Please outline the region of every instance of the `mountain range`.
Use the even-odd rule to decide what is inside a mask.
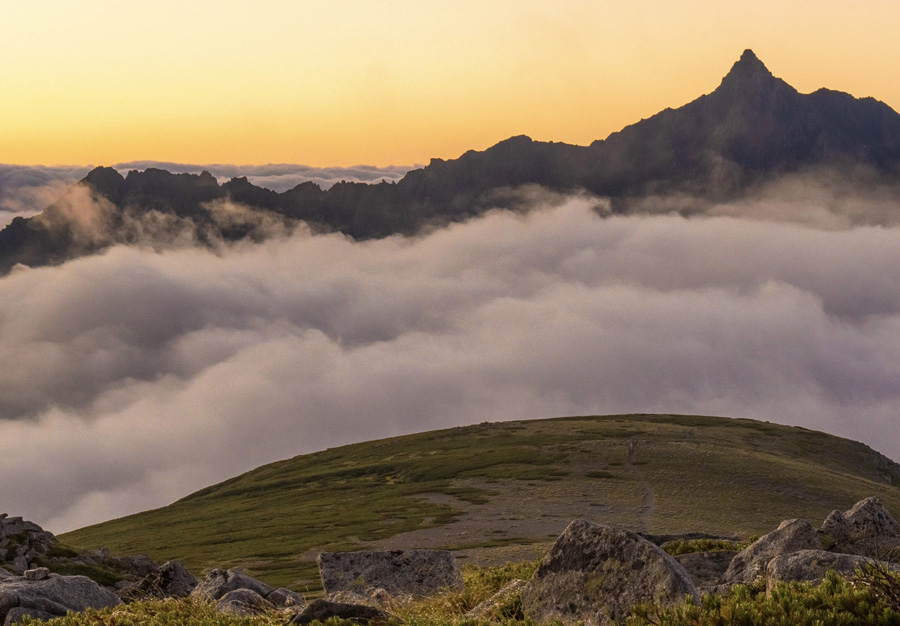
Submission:
[[[470,151],[453,160],[433,159],[428,166],[408,172],[399,182],[374,184],[341,182],[325,190],[308,181],[282,193],[255,186],[242,176],[221,184],[210,174],[174,174],[160,169],[132,170],[124,177],[112,168],[97,167],[56,203],[32,218],[17,218],[0,232],[0,272],[7,273],[17,264],[32,266],[56,264],[121,243],[164,245],[188,232],[192,240],[206,245],[220,240],[264,239],[277,223],[279,232],[289,232],[301,222],[318,231],[343,233],[357,239],[414,234],[425,228],[463,220],[496,207],[521,209],[518,188],[531,185],[562,193],[583,191],[610,199],[613,212],[628,213],[642,211],[641,199],[669,194],[687,194],[696,202],[730,200],[777,176],[818,168],[860,168],[891,181],[900,180],[900,115],[880,101],[826,89],[804,95],[774,75],[747,49],[714,91],[676,109],[668,109],[585,146],[535,141],[525,136],[512,137],[484,151]],[[222,211],[223,202],[242,209]],[[83,209],[85,194],[91,199],[90,209]]]

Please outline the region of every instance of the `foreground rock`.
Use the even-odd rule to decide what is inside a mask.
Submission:
[[[292,624],[305,625],[317,620],[323,622],[332,617],[349,620],[362,624],[381,624],[395,618],[391,614],[369,605],[340,603],[322,599],[316,599],[310,603],[301,611],[294,616],[289,623]]]
[[[540,623],[557,619],[569,625],[582,621],[588,626],[606,625],[623,621],[629,614],[634,604],[654,602],[663,606],[680,604],[688,594],[699,602],[698,591],[686,572],[676,561],[657,546],[634,533],[598,525],[582,520],[576,520],[570,524],[554,544],[532,577],[520,591],[524,616]]]
[[[764,576],[769,563],[774,557],[803,550],[818,550],[822,548],[819,535],[808,520],[804,519],[784,520],[776,530],[762,537],[735,556],[724,575],[723,580],[726,584],[751,583],[758,578]]]
[[[463,582],[460,570],[452,554],[448,551],[424,550],[393,550],[389,551],[371,551],[320,553],[317,558],[320,575],[326,594],[330,595],[339,592],[350,592],[367,596],[372,589],[380,589],[393,596],[424,596],[447,589],[462,590]]]
[[[876,562],[871,559],[863,556],[830,552],[821,550],[802,550],[796,552],[775,557],[768,564],[766,571],[767,591],[771,591],[779,582],[796,581],[804,581],[818,584],[824,579],[827,571],[832,570],[845,578],[851,579],[855,577],[856,571]]]
[[[44,556],[57,541],[52,533],[45,531],[35,523],[24,520],[20,517],[10,517],[5,513],[0,515],[0,562],[15,573],[22,574],[25,570],[37,568],[35,559]]]
[[[95,582],[85,576],[61,576],[53,574],[41,580],[30,580],[18,577],[0,579],[0,619],[6,625],[20,621],[23,617],[28,616],[44,619],[66,615],[69,610],[79,612],[91,608],[102,608],[114,606],[120,603],[120,599],[113,593],[101,587]]]
[[[517,605],[517,599],[520,599],[521,592],[527,581],[515,579],[508,583],[490,598],[480,603],[468,611],[464,616],[470,620],[480,620],[499,621],[505,618],[516,617],[513,607]]]
[[[229,592],[239,589],[248,589],[255,592],[261,596],[266,597],[275,590],[269,585],[235,570],[212,569],[206,576],[193,590],[190,594],[193,597],[206,601],[216,601]]]
[[[218,612],[228,615],[240,617],[250,617],[264,614],[268,611],[274,610],[275,606],[256,592],[249,589],[241,588],[228,592],[216,601],[216,608]]]
[[[126,602],[145,600],[153,598],[159,599],[166,598],[180,598],[187,597],[198,585],[198,580],[177,561],[168,561],[136,583],[121,590],[118,594],[121,599]]]
[[[871,497],[858,502],[849,510],[842,512],[835,510],[826,519],[820,531],[823,543],[828,549],[837,552],[867,556],[880,559],[886,559],[900,547],[900,524],[891,516],[878,497]]]
[[[713,551],[681,554],[673,558],[685,569],[692,581],[701,593],[708,593],[716,590],[722,578],[736,555],[738,551]]]

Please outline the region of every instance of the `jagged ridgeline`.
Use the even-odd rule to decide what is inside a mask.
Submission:
[[[583,191],[611,199],[613,211],[627,213],[644,210],[640,200],[667,194],[689,194],[691,204],[666,208],[689,214],[702,211],[702,202],[739,198],[763,182],[785,174],[826,166],[896,185],[900,179],[900,116],[884,103],[826,89],[803,95],[774,75],[748,49],[714,91],[676,109],[668,109],[586,146],[534,141],[524,136],[510,138],[482,152],[470,151],[455,160],[434,159],[427,167],[410,172],[396,184],[339,183],[326,191],[308,182],[280,194],[254,185],[240,177],[220,185],[212,175],[174,174],[158,169],[130,172],[124,177],[111,168],[96,168],[68,195],[34,218],[17,218],[0,233],[0,274],[20,263],[29,266],[56,264],[118,244],[167,245],[186,236],[200,245],[224,240],[263,239],[274,232],[288,232],[303,222],[317,230],[339,232],[360,239],[413,234],[423,229],[476,216],[493,207],[524,209],[523,195],[510,190],[534,185],[557,192]]]
[[[750,420],[692,416],[632,416],[578,417],[474,425],[350,445],[270,464],[195,493],[167,507],[92,526],[59,536],[63,543],[85,549],[107,546],[120,555],[148,554],[159,562],[176,558],[197,574],[210,567],[240,567],[274,586],[316,589],[319,583],[314,557],[323,550],[442,548],[453,550],[462,563],[490,564],[540,556],[571,520],[579,518],[659,535],[699,532],[721,537],[763,535],[787,518],[806,517],[819,523],[834,509],[846,510],[861,499],[877,495],[891,512],[900,512],[900,466],[860,443],[814,431]]]

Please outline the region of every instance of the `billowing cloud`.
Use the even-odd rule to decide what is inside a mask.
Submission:
[[[0,164],[0,229],[17,216],[27,217],[40,212],[54,201],[72,184],[86,175],[91,168],[82,166],[64,167],[26,166]]]
[[[121,246],[53,268],[18,269],[0,281],[0,473],[0,498],[6,510],[60,531],[167,503],[194,490],[270,461],[349,442],[484,421],[623,412],[679,412],[748,417],[805,426],[861,440],[900,459],[900,281],[900,227],[827,228],[726,215],[690,219],[674,215],[600,217],[597,199],[572,196],[522,215],[499,211],[418,237],[356,242],[342,236],[296,232],[266,241],[210,250],[183,246],[161,251]]]

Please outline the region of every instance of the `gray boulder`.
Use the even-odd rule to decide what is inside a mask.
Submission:
[[[15,574],[12,573],[5,569],[1,568],[0,569],[0,579],[9,578],[16,578]]]
[[[49,577],[50,571],[47,567],[40,567],[34,569],[26,570],[23,575],[25,579],[32,580],[41,580],[45,579]]]
[[[762,537],[735,556],[731,562],[723,577],[723,582],[729,585],[752,582],[765,574],[769,561],[778,556],[804,550],[818,550],[822,548],[819,536],[808,520],[804,519],[784,520],[776,530]]]
[[[301,607],[306,604],[304,597],[300,594],[285,588],[280,588],[273,591],[266,596],[266,600],[276,607],[281,608],[288,608]]]
[[[216,610],[221,613],[239,617],[250,617],[264,614],[268,611],[272,611],[275,607],[258,593],[249,589],[242,588],[231,591],[227,593],[217,600],[216,605]]]
[[[7,612],[3,622],[3,626],[11,626],[20,622],[26,617],[46,621],[52,619],[58,616],[39,610],[19,607],[13,607]]]
[[[153,598],[166,598],[171,597],[180,598],[189,596],[199,582],[178,562],[173,560],[165,563],[139,581],[119,591],[119,595],[122,600],[128,602],[143,600]]]
[[[89,608],[101,608],[114,606],[120,603],[119,598],[113,593],[103,588],[89,578],[82,576],[66,576],[52,575],[42,580],[30,580],[18,577],[0,579],[0,616],[5,622],[11,609],[16,608],[32,610],[53,616],[63,616],[69,611],[83,611]],[[27,613],[22,613],[16,620]]]
[[[328,619],[334,617],[353,621],[359,624],[383,624],[394,618],[391,614],[369,605],[340,603],[322,599],[316,599],[309,604],[292,618],[289,623],[304,626],[314,621],[324,622]]]
[[[229,592],[238,589],[248,589],[254,591],[264,598],[274,591],[272,587],[260,581],[235,570],[212,569],[206,576],[193,590],[189,595],[206,601],[216,601]]]
[[[701,593],[713,591],[720,583],[731,562],[739,551],[723,551],[713,551],[682,554],[674,557],[677,562],[684,568]]]
[[[367,595],[367,589],[375,588],[382,589],[392,596],[405,595],[424,596],[446,589],[461,589],[463,585],[461,573],[455,559],[449,551],[424,550],[394,550],[390,551],[369,551],[326,553],[319,554],[317,559],[320,575],[326,594],[347,591]]]
[[[480,620],[499,621],[505,618],[515,617],[516,609],[521,607],[520,596],[521,592],[527,582],[516,578],[508,583],[495,594],[469,610],[465,615],[465,619],[480,621]]]
[[[794,553],[777,556],[770,561],[766,569],[767,589],[769,593],[780,581],[806,581],[817,584],[823,580],[827,571],[832,570],[846,578],[853,578],[856,570],[875,562],[871,559],[863,556],[857,555],[835,553],[821,550],[802,550]]]
[[[654,602],[663,605],[680,604],[687,595],[699,602],[698,591],[685,570],[669,555],[657,546],[632,532],[594,524],[583,520],[576,520],[570,524],[556,541],[531,578],[521,590],[523,615],[539,623],[557,619],[569,625],[582,621],[588,626],[605,625],[622,622],[629,614],[634,604]]]
[[[842,513],[836,510],[827,517],[820,530],[825,545],[832,551],[867,556],[882,559],[886,558],[890,552],[900,547],[900,524],[891,516],[878,497],[870,497],[856,503],[852,508]]]

